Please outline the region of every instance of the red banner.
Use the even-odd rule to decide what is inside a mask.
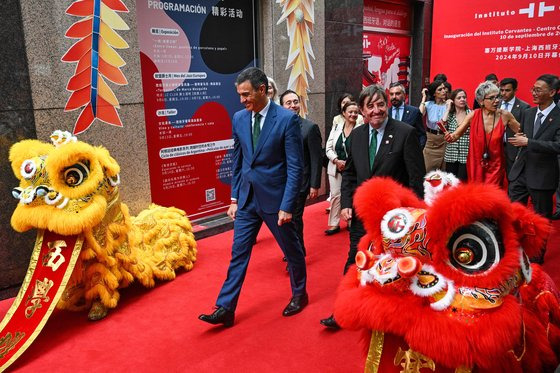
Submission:
[[[517,78],[519,85],[517,96],[526,101],[532,102],[529,90],[537,77],[545,73],[560,74],[560,0],[533,1],[527,0],[513,0],[500,2],[477,0],[459,2],[442,0],[434,0],[432,39],[431,72],[432,77],[438,73],[445,73],[454,88],[464,88],[470,96],[471,103],[476,86],[490,73],[494,73],[501,79],[508,77]]]
[[[364,0],[364,17],[363,21],[364,29],[368,31],[376,31],[403,34],[410,34],[410,7],[407,3],[402,5],[371,0]]]
[[[38,335],[46,323],[62,294],[71,275],[81,250],[83,239],[77,236],[63,236],[47,231],[39,231],[26,276],[17,297],[0,324],[0,371],[4,371],[11,364],[28,348]]]
[[[406,87],[408,87],[410,59],[410,36],[405,36],[368,32],[363,31],[363,86],[367,86],[371,84],[379,84],[388,89],[389,85],[394,82],[400,82]]]

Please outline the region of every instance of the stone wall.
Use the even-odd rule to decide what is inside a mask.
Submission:
[[[57,129],[72,131],[81,109],[65,113],[63,109],[70,94],[66,89],[69,78],[73,75],[76,65],[61,62],[61,58],[75,40],[64,38],[65,32],[70,25],[81,18],[66,15],[64,10],[72,3],[67,0],[40,1],[30,0],[3,0],[0,4],[1,20],[0,25],[3,47],[0,56],[0,168],[1,172],[0,187],[4,207],[0,212],[0,257],[0,298],[15,295],[26,271],[36,232],[15,233],[8,222],[17,201],[11,197],[11,189],[18,185],[8,162],[9,147],[14,143],[25,138],[36,138],[47,142],[50,134]],[[130,48],[118,51],[127,64],[121,69],[128,80],[129,85],[119,86],[109,83],[120,103],[119,114],[124,127],[115,127],[96,120],[90,128],[78,138],[95,145],[104,145],[121,166],[121,196],[134,215],[151,202],[150,191],[138,41],[136,26],[135,1],[125,1],[130,13],[119,13],[131,30],[118,32],[129,44]]]
[[[19,184],[12,171],[8,159],[9,148],[14,143],[23,139],[36,137],[30,82],[23,35],[24,31],[22,22],[20,5],[18,0],[5,0],[0,2],[0,11],[2,22],[0,22],[0,35],[2,35],[2,51],[0,55],[0,197],[3,202],[0,211],[0,274],[0,299],[16,294],[14,290],[9,288],[21,282],[28,264],[35,234],[31,232],[26,234],[15,234],[9,223],[12,212],[17,204],[11,193],[12,188]]]
[[[308,109],[308,119],[318,124],[321,130],[324,145],[332,125],[332,119],[336,114],[336,102],[341,94],[347,91],[357,95],[361,88],[363,0],[327,0],[314,2],[315,23],[311,43],[315,58],[312,62],[314,78],[309,77],[310,87]],[[276,24],[281,15],[282,7],[273,0],[260,1],[263,24],[261,26],[262,32],[261,55],[265,72],[273,77],[278,84],[279,94],[285,90],[289,79],[290,69],[286,70],[289,47],[289,39],[287,33],[286,23]],[[326,176],[324,176],[320,194],[328,193]]]
[[[328,120],[326,124],[327,133],[331,130],[333,117],[339,114],[339,108],[337,108],[337,102],[340,96],[346,92],[352,93],[357,99],[362,86],[361,81],[362,77],[363,51],[362,44],[363,22],[363,0],[325,0],[325,59],[329,62],[325,64],[325,115]]]

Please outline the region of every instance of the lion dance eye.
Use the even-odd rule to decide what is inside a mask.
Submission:
[[[450,263],[456,268],[470,274],[477,274],[488,270],[498,263],[503,253],[503,248],[500,234],[496,224],[487,220],[483,220],[460,228],[454,232],[447,245],[450,252]]]
[[[20,170],[22,177],[28,180],[32,178],[35,174],[36,173],[37,167],[34,161],[32,160],[27,160],[22,163]]]
[[[87,165],[83,163],[79,162],[71,166],[64,170],[64,180],[67,185],[71,187],[75,187],[81,185],[87,178],[89,174],[89,169]]]
[[[457,261],[462,264],[465,265],[471,264],[474,258],[474,252],[470,248],[466,247],[462,248],[458,248],[458,249],[454,251],[454,256]]]

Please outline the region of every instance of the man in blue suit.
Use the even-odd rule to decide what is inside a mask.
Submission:
[[[405,87],[399,82],[390,83],[389,92],[389,96],[391,104],[391,107],[389,111],[389,117],[408,124],[414,127],[422,150],[423,149],[427,139],[426,131],[423,122],[422,114],[420,112],[418,108],[405,104]]]
[[[254,243],[263,221],[269,228],[287,259],[292,293],[292,298],[283,311],[283,316],[291,316],[301,311],[308,303],[306,288],[306,267],[304,255],[292,218],[303,175],[303,150],[302,139],[298,116],[267,99],[268,78],[259,68],[248,68],[238,75],[236,82],[237,90],[245,109],[233,114],[233,137],[234,141],[231,204],[227,213],[234,221],[234,239],[232,249],[232,255],[226,279],[216,301],[216,310],[211,314],[200,314],[199,319],[212,324],[222,324],[227,327],[232,326],[234,322],[234,314]]]

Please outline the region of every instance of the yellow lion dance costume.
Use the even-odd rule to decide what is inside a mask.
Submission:
[[[184,211],[176,208],[166,208],[153,204],[136,217],[131,217],[127,207],[119,198],[120,167],[103,146],[95,147],[77,140],[67,132],[55,131],[51,137],[54,145],[35,140],[24,140],[13,145],[9,157],[14,174],[20,181],[20,186],[13,189],[13,194],[19,201],[10,222],[16,231],[23,232],[33,228],[48,230],[63,235],[83,235],[83,247],[68,283],[57,305],[61,309],[78,310],[89,309],[88,319],[99,320],[107,315],[108,309],[116,308],[119,298],[119,288],[124,288],[136,279],[146,287],[154,287],[154,279],[169,280],[176,278],[175,270],[182,267],[189,272],[196,260],[196,244],[190,223]]]

